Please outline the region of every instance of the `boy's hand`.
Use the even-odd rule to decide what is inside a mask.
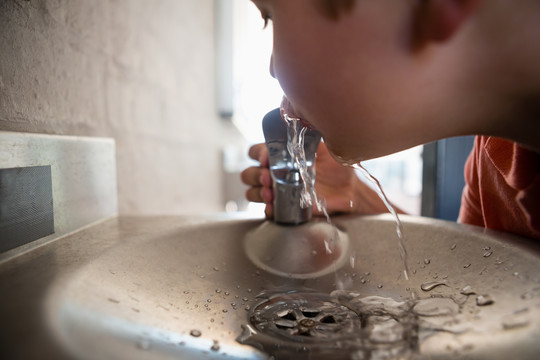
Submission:
[[[269,169],[268,152],[265,144],[261,143],[252,146],[249,150],[248,154],[250,158],[260,162],[260,166],[247,167],[241,174],[241,178],[242,182],[250,187],[246,192],[246,199],[253,202],[262,202],[266,204],[265,213],[268,218],[273,217],[273,197],[272,180]]]
[[[319,198],[326,200],[328,214],[341,213],[349,213],[370,214],[386,212],[386,208],[375,192],[360,180],[352,168],[343,166],[334,160],[322,141],[318,148],[315,167],[316,173],[315,187]],[[266,203],[265,213],[268,218],[273,217],[273,197],[272,180],[269,169],[267,147],[263,144],[258,144],[251,147],[249,151],[249,157],[260,162],[260,166],[249,167],[241,173],[242,182],[250,187],[246,193],[246,197],[249,201]],[[321,214],[314,205],[314,214]]]

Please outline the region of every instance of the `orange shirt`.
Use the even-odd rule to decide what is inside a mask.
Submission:
[[[515,143],[507,140],[486,136],[477,136],[473,149],[465,165],[465,177],[466,185],[463,192],[459,218],[461,222],[512,233],[540,240],[540,154],[526,149]]]

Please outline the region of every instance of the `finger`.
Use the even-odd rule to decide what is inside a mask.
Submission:
[[[264,187],[271,188],[273,184],[272,183],[272,178],[270,172],[271,171],[267,168],[260,168],[259,174],[259,178],[258,180],[260,184]]]
[[[272,180],[271,175],[269,169],[265,168],[257,167],[250,167],[241,172],[241,181],[245,184],[251,186],[255,186],[272,187]]]
[[[263,202],[267,204],[272,203],[273,199],[273,190],[269,188],[257,187],[252,187],[247,190],[246,191],[246,199],[253,202]]]
[[[263,198],[261,194],[261,187],[253,187],[246,190],[246,199],[249,201],[256,202],[260,202],[260,203],[264,202]]]
[[[268,153],[266,145],[263,143],[254,145],[249,149],[248,154],[251,159],[259,161],[262,167],[268,167]]]
[[[266,203],[265,212],[265,217],[268,219],[272,219],[273,217],[273,204],[271,203],[267,204]]]
[[[263,201],[264,202],[268,204],[272,203],[273,201],[274,196],[273,194],[273,190],[270,188],[263,187],[260,192],[260,195]]]
[[[261,184],[260,178],[261,176],[261,168],[259,167],[249,167],[241,172],[241,181],[245,184],[251,186],[260,186]]]

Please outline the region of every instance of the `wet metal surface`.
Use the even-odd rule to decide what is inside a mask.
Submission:
[[[448,359],[465,356],[476,359],[537,358],[540,351],[540,252],[539,246],[523,239],[496,235],[452,223],[409,217],[402,217],[406,248],[409,254],[410,281],[405,280],[397,246],[394,222],[388,216],[335,218],[335,222],[348,236],[347,260],[336,271],[314,278],[292,278],[270,273],[256,266],[243,251],[245,235],[263,224],[258,220],[200,222],[181,225],[177,218],[159,219],[139,218],[121,226],[108,223],[83,232],[94,255],[79,254],[85,261],[63,260],[65,265],[56,267],[57,276],[50,276],[41,299],[45,331],[51,335],[45,348],[55,347],[67,358],[193,359],[212,358],[266,359],[271,351],[256,338],[255,345],[242,344],[237,340],[255,333],[270,337],[269,343],[292,342],[296,348],[275,354],[283,358],[315,358],[321,353],[377,359],[390,358],[397,347],[381,346],[371,352],[356,344],[355,352],[336,351],[337,343],[348,338],[347,331],[359,339],[356,332],[342,329],[362,329],[372,342],[397,343],[415,358]],[[58,245],[75,243],[75,238],[60,239],[57,246],[43,251],[53,258],[68,248]],[[272,311],[273,332],[262,331],[261,326]],[[413,328],[399,333],[404,324],[418,325],[418,332]],[[26,264],[37,266],[38,258],[29,257]],[[34,329],[30,320],[21,319],[27,328]],[[309,342],[315,342],[319,348],[310,350]],[[19,351],[15,342],[7,350]],[[98,251],[100,242],[110,247]],[[326,337],[335,339],[331,341],[316,341]],[[407,316],[414,316],[414,321],[406,322]],[[0,277],[7,270],[0,267]],[[365,314],[376,316],[371,321]]]

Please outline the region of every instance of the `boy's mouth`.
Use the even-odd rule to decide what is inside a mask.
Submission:
[[[299,120],[302,126],[307,128],[311,130],[315,130],[315,129],[308,121],[303,119],[304,118],[299,118]]]
[[[297,119],[301,124],[302,126],[307,128],[311,130],[315,130],[315,128],[306,120],[301,116],[298,115],[295,110],[293,106],[288,99],[284,96],[282,102],[280,106],[280,110],[282,118],[285,119],[285,115],[289,118],[293,119]]]

